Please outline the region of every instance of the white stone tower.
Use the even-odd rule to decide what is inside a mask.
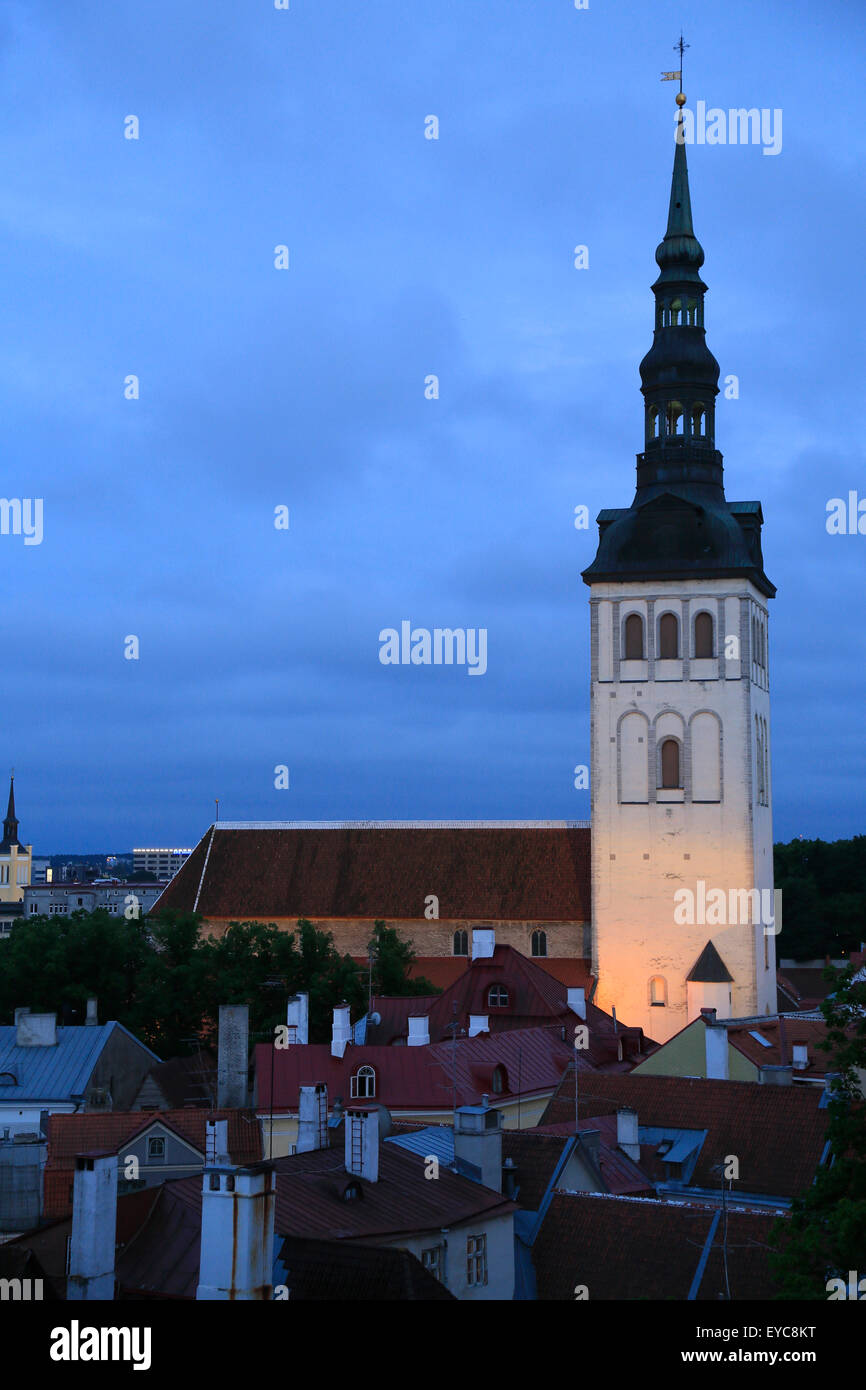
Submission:
[[[769,740],[768,601],[776,592],[763,570],[760,503],[726,501],[721,454],[715,449],[714,414],[720,368],[705,342],[703,251],[693,232],[682,121],[679,117],[667,231],[658,249],[654,341],[640,368],[645,406],[645,448],[637,458],[637,488],[631,507],[600,512],[598,555],[582,576],[591,590],[591,738],[593,971],[599,976],[596,1003],[663,1042],[710,1006],[719,1018],[775,1011],[775,952]]]

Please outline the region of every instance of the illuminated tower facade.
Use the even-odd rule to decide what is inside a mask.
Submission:
[[[599,980],[596,1003],[663,1042],[709,1006],[721,1017],[763,1014],[776,1009],[768,654],[768,601],[776,592],[763,570],[760,502],[729,502],[724,495],[722,456],[714,443],[719,367],[705,340],[703,249],[694,235],[681,109],[677,131],[667,230],[656,252],[654,343],[640,365],[645,421],[644,451],[637,456],[636,492],[630,507],[601,511],[597,555],[582,576],[590,588],[591,630],[592,962]]]

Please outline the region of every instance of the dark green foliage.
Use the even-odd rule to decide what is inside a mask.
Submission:
[[[833,842],[798,840],[774,846],[775,887],[782,890],[782,930],[777,942],[777,958],[787,957],[797,960],[839,956],[857,948],[866,935],[866,836]]]
[[[97,996],[100,1021],[117,1019],[164,1058],[189,1053],[216,1031],[220,1004],[249,1004],[251,1042],[272,1038],[277,1024],[285,1024],[287,997],[304,990],[310,995],[310,1042],[326,1042],[330,1037],[333,1006],[347,1002],[355,1019],[366,1009],[368,978],[349,956],[338,955],[331,936],[302,919],[290,934],[272,924],[233,921],[221,938],[201,937],[201,920],[196,914],[165,912],[138,922],[98,912],[27,919],[16,925],[8,941],[0,943],[0,1020],[11,1022],[16,1006],[62,1014],[65,1005],[78,1008],[83,1019],[87,997]],[[406,973],[415,955],[384,923],[376,923],[376,992],[400,995],[436,992],[428,981],[409,981]]]
[[[813,1186],[793,1206],[790,1220],[777,1223],[772,1238],[778,1252],[770,1258],[785,1299],[827,1299],[827,1280],[838,1276],[847,1282],[850,1269],[866,1276],[866,1103],[861,1092],[866,1073],[866,982],[853,983],[854,967],[848,966],[842,970],[826,969],[825,978],[833,981],[833,992],[820,1006],[828,1025],[827,1042],[819,1045],[833,1053],[833,1066],[837,1074],[833,1085],[828,1135],[833,1161],[822,1167]]]

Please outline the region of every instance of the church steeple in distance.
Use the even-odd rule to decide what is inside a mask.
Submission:
[[[7,810],[3,823],[3,839],[0,845],[0,851],[8,851],[13,845],[23,848],[18,837],[18,820],[15,813],[14,792],[14,771],[10,776],[10,786]]]
[[[764,573],[761,546],[762,513],[759,502],[728,503],[724,492],[722,455],[715,447],[715,413],[720,367],[706,343],[704,304],[707,287],[700,274],[705,252],[694,233],[682,109],[687,99],[681,90],[675,98],[679,107],[666,231],[654,255],[660,271],[652,287],[655,303],[653,344],[640,365],[645,424],[644,451],[637,455],[636,492],[630,509],[604,509],[599,515],[599,546],[595,560],[582,575],[586,583],[633,578],[749,577],[768,598],[776,591]]]

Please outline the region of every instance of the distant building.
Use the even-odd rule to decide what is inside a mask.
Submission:
[[[114,916],[125,916],[128,909],[130,917],[146,915],[161,892],[159,886],[136,882],[128,883],[111,881],[88,883],[58,883],[28,886],[24,893],[24,919],[40,915],[70,915],[77,911],[92,912],[102,908]]]
[[[22,845],[18,835],[18,821],[15,813],[14,790],[14,775],[10,780],[10,786],[7,812],[3,824],[3,837],[0,843],[0,903],[9,903],[20,902],[23,898],[25,889],[31,881],[32,845]]]
[[[172,879],[192,852],[192,848],[133,848],[133,872],[143,871],[153,875],[158,881],[167,882]]]
[[[53,876],[53,872],[49,858],[33,858],[31,861],[31,873],[30,880],[31,884],[44,884],[52,882]]]

